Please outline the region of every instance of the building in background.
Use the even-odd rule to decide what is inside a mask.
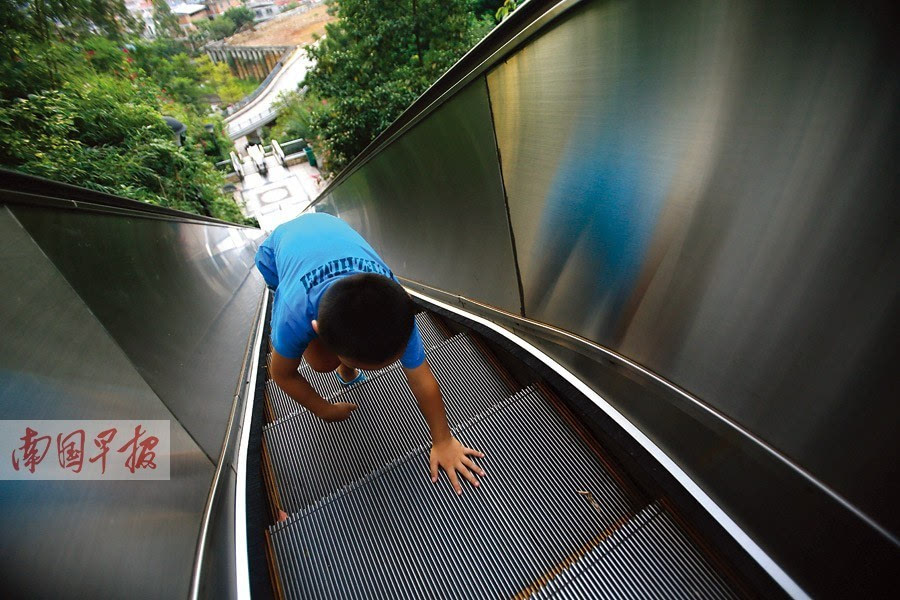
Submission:
[[[228,9],[241,6],[243,4],[242,0],[206,0],[201,3],[206,6],[209,12],[211,18],[224,14]]]
[[[191,31],[197,28],[195,23],[212,18],[208,7],[204,4],[179,4],[171,7],[172,12],[178,17],[179,24],[185,32]]]
[[[253,0],[246,5],[253,11],[255,22],[260,22],[268,20],[278,15],[282,9],[275,1],[269,0]]]
[[[155,26],[153,20],[153,8],[151,0],[125,0],[125,6],[129,13],[144,24],[144,35],[147,37],[155,37]]]

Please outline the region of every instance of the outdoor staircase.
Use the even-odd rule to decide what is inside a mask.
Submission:
[[[431,483],[428,472],[429,432],[398,363],[367,375],[368,380],[344,389],[332,374],[315,373],[304,362],[299,369],[323,397],[331,401],[350,401],[360,406],[349,419],[338,423],[324,423],[284,394],[272,380],[266,383],[262,462],[273,524],[267,532],[269,567],[276,595],[285,598],[598,598],[732,598],[740,595],[684,530],[663,499],[647,497],[613,462],[542,382],[520,387],[478,338],[469,333],[452,334],[436,316],[423,312],[416,317],[426,348],[427,359],[441,387],[451,430],[464,445],[484,451],[486,457],[477,461],[487,473],[478,489],[462,479],[463,495],[456,496],[443,473],[437,485]]]

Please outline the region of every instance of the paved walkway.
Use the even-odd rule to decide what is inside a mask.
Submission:
[[[227,133],[231,139],[237,139],[261,126],[273,121],[277,115],[272,106],[281,92],[296,90],[305,77],[306,73],[313,64],[304,47],[297,47],[287,59],[279,72],[269,83],[266,89],[250,103],[225,119]]]
[[[299,216],[317,196],[320,190],[319,183],[320,179],[319,170],[305,162],[299,163],[285,168],[273,157],[269,156],[265,158],[268,171],[266,175],[259,174],[248,157],[244,158],[245,179],[238,186],[240,192],[235,194],[237,202],[243,206],[244,214],[251,217],[255,217],[264,231],[271,231],[280,224]]]

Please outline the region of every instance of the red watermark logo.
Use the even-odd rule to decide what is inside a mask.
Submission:
[[[0,479],[50,479],[169,480],[170,454],[170,420],[129,421],[125,420],[104,421],[96,420],[7,420],[0,423]]]

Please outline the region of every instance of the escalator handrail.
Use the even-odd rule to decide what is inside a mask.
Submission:
[[[37,206],[52,206],[75,209],[84,209],[119,212],[127,212],[139,217],[154,218],[163,218],[185,222],[192,222],[242,228],[255,228],[206,216],[151,204],[123,197],[6,169],[0,167],[0,203],[19,204]]]

